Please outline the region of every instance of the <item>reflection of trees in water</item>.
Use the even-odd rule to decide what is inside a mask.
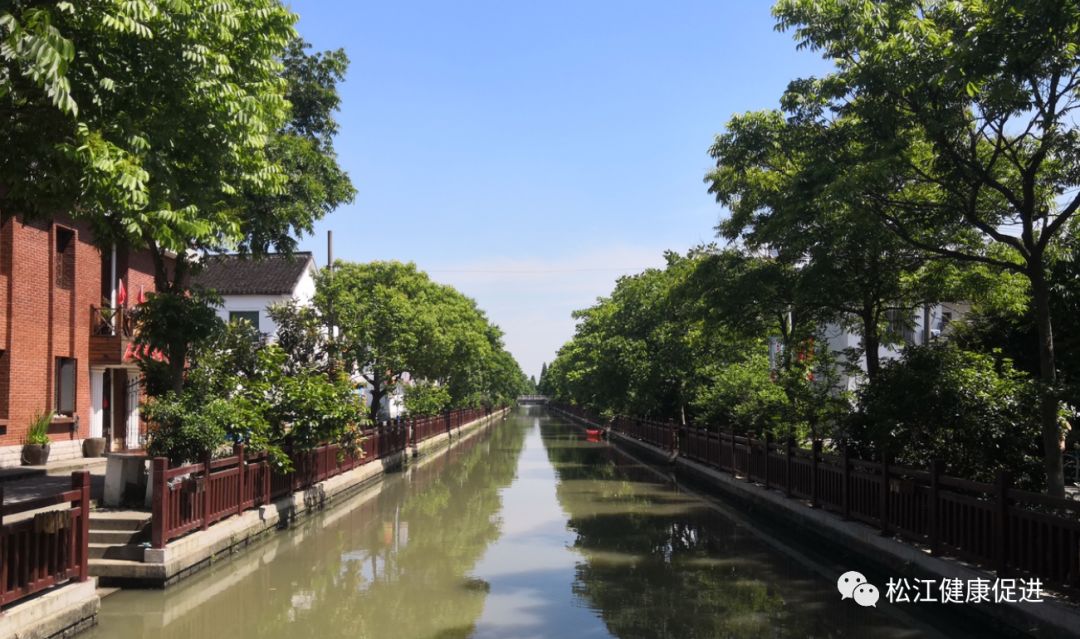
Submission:
[[[543,429],[545,449],[558,474],[557,499],[570,516],[569,527],[577,534],[575,545],[585,559],[577,565],[574,593],[600,613],[610,632],[621,639],[668,637],[682,639],[746,636],[866,636],[867,626],[849,627],[852,622],[867,623],[861,610],[839,608],[822,602],[822,584],[764,546],[749,533],[691,496],[682,496],[657,481],[655,474],[639,467],[610,447],[582,444],[580,430],[548,422]]]
[[[331,629],[339,627],[342,637],[378,636],[455,638],[468,636],[482,611],[488,586],[465,577],[499,533],[496,517],[501,505],[498,491],[511,483],[524,440],[524,431],[509,424],[495,429],[490,438],[464,454],[457,452],[418,468],[406,494],[400,502],[397,518],[408,523],[408,541],[394,553],[382,526],[369,526],[360,547],[375,549],[382,560],[382,570],[370,584],[364,582],[372,574],[360,562],[347,563],[349,574],[345,589],[353,593],[364,588],[363,596],[329,596],[323,611],[332,620]],[[384,517],[395,511],[393,507],[383,509]]]
[[[317,518],[312,527],[292,533],[304,538],[238,583],[173,622],[158,636],[171,638],[213,636],[306,639],[384,637],[447,639],[469,636],[482,611],[488,584],[466,576],[498,534],[499,491],[512,481],[525,436],[524,429],[508,424],[495,427],[490,435],[474,437],[456,451],[413,469],[410,481],[390,484],[381,494],[324,528]]]

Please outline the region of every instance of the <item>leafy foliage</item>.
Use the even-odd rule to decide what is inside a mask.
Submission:
[[[791,312],[799,271],[779,267],[773,260],[703,246],[684,256],[668,253],[668,267],[620,279],[611,295],[592,307],[574,314],[580,320],[574,337],[561,348],[555,361],[543,371],[543,392],[559,399],[606,413],[640,415],[761,434],[798,437],[823,436],[845,417],[850,407],[842,393],[835,393],[835,365],[824,348],[813,356],[813,327],[806,318],[814,315]],[[781,332],[790,346],[772,367],[768,358],[768,337]]]
[[[0,10],[0,141],[0,208],[6,215],[47,216],[60,209],[90,222],[100,243],[151,251],[158,303],[149,305],[142,317],[164,312],[157,325],[171,322],[182,331],[146,337],[167,355],[167,365],[157,366],[161,384],[152,391],[183,391],[185,360],[207,313],[205,305],[185,300],[189,278],[198,265],[193,256],[232,250],[259,254],[272,249],[291,251],[300,235],[313,231],[314,222],[355,195],[333,149],[338,91],[349,61],[341,50],[311,54],[292,28],[296,18],[279,0],[135,0],[128,2],[51,3],[15,0]]]
[[[515,360],[503,347],[501,331],[491,323],[473,301],[450,287],[434,283],[412,263],[376,262],[361,264],[339,262],[332,271],[323,272],[318,276],[315,303],[318,313],[336,328],[331,347],[334,358],[340,359],[346,369],[359,374],[373,395],[368,417],[378,420],[382,400],[405,380],[406,373],[411,379],[437,383],[448,394],[450,407],[466,407],[510,402],[525,389],[525,377]]]
[[[450,392],[444,387],[430,382],[420,381],[406,387],[404,393],[404,402],[406,410],[411,414],[418,415],[433,415],[441,413],[451,402]]]
[[[48,434],[48,428],[52,421],[53,415],[50,411],[37,413],[31,421],[27,429],[23,444],[41,446],[48,445],[50,441]]]
[[[1036,387],[1032,378],[1015,369],[1011,361],[996,354],[965,351],[948,342],[908,348],[901,359],[888,363],[883,367],[881,384],[863,387],[858,398],[863,412],[854,419],[866,432],[856,434],[857,447],[866,455],[885,453],[902,465],[925,469],[933,459],[941,459],[948,474],[991,482],[999,470],[1009,470],[1019,483],[1027,487],[1038,487],[1044,483],[1040,468]]]
[[[251,451],[267,451],[280,467],[289,467],[289,450],[306,450],[326,442],[337,442],[349,447],[357,446],[363,419],[362,407],[355,390],[347,378],[312,363],[299,351],[295,356],[278,344],[261,345],[253,328],[246,323],[235,323],[219,327],[213,338],[193,349],[187,381],[181,393],[172,391],[150,399],[143,407],[144,416],[152,425],[148,446],[151,455],[168,457],[174,464],[201,460],[230,442],[246,444]]]
[[[817,50],[836,64],[833,74],[821,80],[797,80],[784,102],[789,106],[812,103],[811,120],[824,129],[851,128],[862,145],[854,165],[882,187],[871,197],[882,220],[906,243],[944,258],[989,265],[1029,280],[1028,307],[1039,337],[1033,350],[1039,361],[1039,412],[1047,491],[1063,497],[1062,431],[1058,417],[1060,388],[1051,303],[1053,253],[1080,209],[1080,195],[1075,188],[1080,171],[1080,132],[1075,115],[1080,105],[1080,59],[1077,48],[1080,14],[1072,3],[1034,2],[1021,5],[1003,0],[916,3],[900,0],[869,3],[861,0],[780,0],[773,9],[781,28],[793,31],[801,46]]]

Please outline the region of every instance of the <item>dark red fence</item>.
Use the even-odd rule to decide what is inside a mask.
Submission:
[[[671,424],[639,418],[620,417],[615,418],[612,423],[612,427],[628,436],[668,450],[673,449],[674,440],[673,438],[674,430]]]
[[[363,433],[360,454],[345,454],[338,445],[326,445],[291,456],[293,470],[287,473],[279,472],[271,463],[266,454],[248,455],[241,444],[236,447],[232,456],[169,469],[167,458],[154,458],[152,471],[153,493],[152,543],[155,548],[163,548],[169,541],[197,529],[204,530],[218,521],[311,486],[352,469],[405,451],[407,447],[458,428],[491,414],[492,409],[460,409],[439,415],[393,420]]]
[[[87,471],[72,473],[72,486],[70,490],[54,495],[7,504],[0,507],[0,605],[4,606],[68,581],[85,581],[88,577],[89,514],[90,508],[90,477]],[[0,486],[0,502],[2,502],[2,486]]]
[[[810,449],[795,446],[792,442],[753,438],[720,431],[621,417],[610,421],[611,430],[669,451],[677,451],[682,457],[779,491],[846,518],[875,526],[885,533],[928,547],[932,553],[951,555],[1007,573],[1031,574],[1047,581],[1070,586],[1080,586],[1080,502],[1012,488],[1007,473],[1001,473],[995,483],[977,482],[943,475],[939,462],[926,469],[914,469],[849,457],[843,445],[839,453],[823,453],[821,441],[815,441]],[[605,422],[579,408],[568,413],[599,425]]]
[[[438,415],[409,418],[400,421],[408,427],[411,434],[411,442],[413,446],[421,442],[441,434],[447,433],[454,429],[490,415],[493,411],[489,408],[477,408],[473,409],[462,409]]]

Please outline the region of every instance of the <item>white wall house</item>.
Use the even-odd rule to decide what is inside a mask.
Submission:
[[[295,299],[300,305],[311,305],[315,292],[315,276],[317,269],[311,253],[298,252],[291,255],[273,254],[257,259],[231,255],[214,256],[207,259],[194,282],[196,286],[215,291],[223,298],[223,304],[218,309],[218,315],[225,321],[248,320],[262,333],[272,340],[276,336],[277,327],[267,311],[270,306]]]
[[[904,344],[899,344],[879,347],[879,358],[882,363],[899,358],[902,354],[904,345],[922,345],[948,334],[950,323],[960,319],[970,311],[970,305],[966,303],[939,303],[906,311],[892,311],[893,315],[890,319],[890,332],[902,340]],[[830,351],[841,357],[846,350],[861,348],[861,338],[859,334],[838,324],[830,323],[825,326],[822,332]],[[849,376],[843,375],[839,381],[840,388],[847,390],[854,390],[859,382],[858,376]],[[858,363],[860,369],[866,372],[866,358],[863,354]]]
[[[271,340],[275,339],[277,327],[267,310],[273,305],[293,300],[302,305],[310,305],[314,299],[317,268],[310,252],[298,252],[291,255],[273,254],[256,259],[234,255],[213,256],[207,259],[194,282],[196,286],[215,291],[221,296],[223,303],[217,310],[219,317],[226,322],[247,320]],[[404,387],[411,383],[406,373],[404,381],[382,399],[383,415],[392,419],[404,414]],[[358,386],[365,405],[370,405],[372,396],[361,375],[355,374],[351,377]]]

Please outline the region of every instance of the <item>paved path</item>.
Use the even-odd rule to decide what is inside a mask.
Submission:
[[[100,464],[96,462],[76,464],[60,464],[46,468],[47,474],[39,474],[28,477],[22,472],[17,479],[5,480],[0,474],[0,483],[4,490],[3,503],[7,504],[29,500],[62,492],[71,489],[71,478],[70,473],[88,465],[91,473],[91,498],[100,502],[103,497],[105,473],[105,464],[103,458]]]

